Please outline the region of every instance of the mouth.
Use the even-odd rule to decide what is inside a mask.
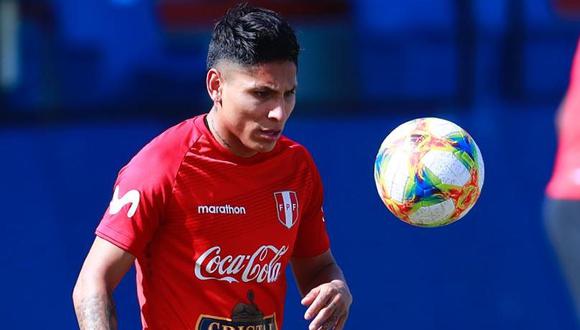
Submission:
[[[280,136],[282,131],[281,130],[271,129],[261,129],[260,128],[259,133],[260,136],[269,140],[277,140]]]

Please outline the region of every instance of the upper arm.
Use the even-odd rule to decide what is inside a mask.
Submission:
[[[77,286],[92,285],[103,286],[109,293],[113,290],[133,264],[135,257],[130,253],[97,236],[84,262],[78,279]]]

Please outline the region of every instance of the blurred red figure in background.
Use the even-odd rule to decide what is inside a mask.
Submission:
[[[557,138],[558,147],[552,176],[546,190],[545,217],[545,224],[550,240],[554,247],[575,303],[577,320],[580,320],[580,40],[577,48],[571,71],[569,87],[556,116]]]

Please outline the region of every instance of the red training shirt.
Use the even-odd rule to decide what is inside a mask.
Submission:
[[[282,136],[272,151],[245,158],[234,155],[215,140],[205,124],[205,114],[183,122],[169,129],[150,142],[120,171],[114,187],[113,199],[96,231],[97,235],[136,256],[138,297],[144,329],[265,330],[281,329],[286,286],[285,269],[291,257],[310,257],[319,255],[329,250],[329,242],[325,227],[322,209],[323,192],[320,177],[311,157],[304,147]]]

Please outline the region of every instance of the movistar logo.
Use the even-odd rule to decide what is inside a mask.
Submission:
[[[127,211],[126,215],[130,218],[136,213],[140,199],[139,191],[133,189],[126,192],[123,196],[119,196],[120,193],[119,186],[116,186],[114,192],[112,199],[109,206],[109,214],[113,215],[117,214],[124,206],[130,204],[130,208]]]
[[[225,205],[199,205],[197,211],[198,209],[198,214],[221,214],[242,215],[246,215],[246,208],[242,206],[234,206],[227,204]]]

